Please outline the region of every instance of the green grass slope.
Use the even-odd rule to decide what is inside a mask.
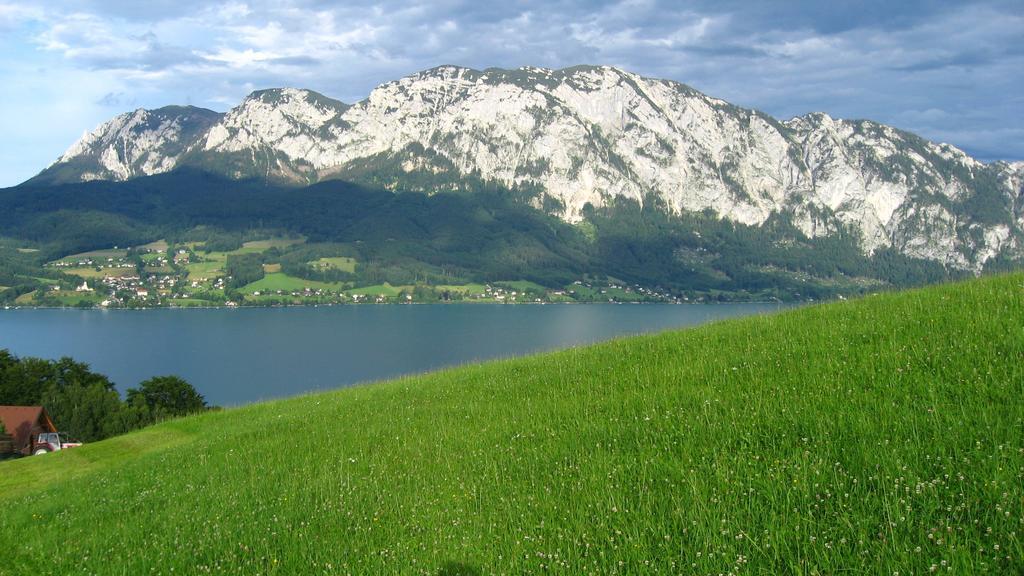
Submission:
[[[567,574],[978,574],[1020,574],[1024,561],[1024,275],[1012,275],[809,308],[521,359],[490,363],[178,420],[68,452],[0,464],[0,572],[11,574],[515,574],[548,571]]]
[[[334,291],[340,290],[343,286],[339,283],[330,283],[317,281],[294,277],[280,272],[267,273],[262,279],[250,283],[241,288],[242,292],[251,294],[256,291],[299,291],[309,288],[314,290],[319,289]]]

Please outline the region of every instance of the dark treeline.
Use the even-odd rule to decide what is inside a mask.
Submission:
[[[143,427],[164,419],[208,410],[208,406],[202,396],[187,382],[177,376],[160,376],[148,379],[128,391],[124,401],[108,377],[92,371],[88,365],[66,357],[59,360],[50,360],[28,357],[20,358],[5,350],[0,350],[0,405],[44,406],[59,429],[85,441],[95,441]]]
[[[226,272],[230,278],[229,285],[230,288],[239,288],[264,277],[263,262],[264,256],[255,252],[251,254],[246,254],[232,255],[228,256],[226,263]]]

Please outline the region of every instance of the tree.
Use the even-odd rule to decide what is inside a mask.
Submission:
[[[135,407],[145,405],[152,413],[155,420],[162,417],[179,416],[203,411],[207,409],[207,405],[202,395],[197,392],[193,386],[180,377],[171,375],[154,377],[142,382],[138,389],[129,389],[127,393],[127,401],[129,405]]]
[[[116,390],[108,389],[99,382],[83,385],[75,385],[63,387],[52,385],[48,386],[43,393],[41,402],[61,429],[86,442],[99,440],[128,431],[121,424],[121,413],[124,407]]]
[[[123,407],[119,394],[110,380],[104,375],[92,372],[88,364],[65,357],[51,363],[52,374],[41,384],[39,404],[43,405],[58,426],[85,441],[99,440],[127,431],[119,426],[119,414]],[[26,359],[22,362],[27,362],[35,359]]]
[[[248,284],[259,280],[264,277],[263,261],[263,254],[252,253],[250,254],[228,255],[225,266],[226,272],[230,279],[228,285],[231,288],[239,288]]]
[[[13,405],[42,405],[44,397],[49,397],[72,388],[81,388],[96,386],[103,390],[116,393],[113,383],[104,375],[92,372],[88,364],[78,362],[66,357],[56,361],[28,357],[19,358],[4,350],[0,352],[0,404]],[[58,411],[48,408],[51,416],[58,420]]]

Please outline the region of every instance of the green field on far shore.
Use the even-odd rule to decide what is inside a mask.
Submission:
[[[347,290],[345,294],[352,295],[359,295],[371,297],[382,296],[393,298],[398,296],[401,292],[405,291],[410,294],[415,287],[409,286],[393,286],[386,282],[384,284],[367,286]]]
[[[486,286],[482,284],[467,284],[463,285],[440,285],[431,287],[436,291],[443,291],[456,292],[465,295],[470,295],[475,296],[486,295]]]
[[[354,258],[342,257],[323,257],[309,263],[314,269],[329,269],[338,270],[351,273],[355,272],[357,262]]]
[[[98,250],[69,255],[54,261],[50,264],[61,263],[73,263],[85,260],[91,260],[104,262],[108,259],[115,259],[124,258],[127,254],[127,249],[109,249],[107,250]]]
[[[280,272],[268,273],[261,279],[248,284],[241,289],[242,293],[251,294],[256,291],[265,292],[273,292],[278,290],[286,292],[301,291],[307,288],[314,290],[320,289],[335,292],[339,291],[343,288],[342,284],[322,282],[294,277]]]
[[[136,276],[138,273],[135,267],[111,267],[113,268],[102,267],[99,271],[92,267],[76,267],[63,269],[62,272],[80,277],[86,279],[100,279],[110,277],[115,277]]]
[[[186,264],[185,267],[188,272],[187,277],[189,281],[203,281],[225,275],[223,269],[224,265],[224,261],[205,261],[203,262],[197,262]]]

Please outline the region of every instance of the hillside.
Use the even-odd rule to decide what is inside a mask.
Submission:
[[[1024,569],[1024,277],[1014,274],[801,309],[520,359],[490,363],[178,420],[72,451],[0,464],[0,574],[168,574],[172,573],[271,574],[517,574],[547,570],[570,574],[731,573],[1013,574]]]
[[[609,289],[623,285],[664,300],[814,300],[957,278],[970,273],[884,248],[865,256],[852,233],[809,238],[781,215],[762,226],[746,226],[705,213],[673,216],[624,199],[606,208],[587,210],[587,220],[574,225],[522,203],[514,191],[482,185],[471,192],[422,193],[376,189],[334,180],[300,188],[230,179],[184,168],[173,172],[121,182],[102,181],[50,186],[27,185],[0,190],[0,285],[12,287],[0,292],[0,303],[27,305],[80,301],[75,289],[88,279],[97,290],[92,301],[123,299],[123,263],[154,296],[203,299],[210,306],[241,297],[237,292],[248,282],[228,282],[229,286],[193,285],[195,277],[232,276],[224,259],[246,242],[278,237],[304,237],[307,242],[282,246],[257,258],[248,281],[259,280],[262,263],[298,279],[296,285],[314,286],[316,282],[341,282],[340,291],[382,285],[407,286],[425,301],[437,301],[441,287],[527,280],[551,292],[567,292],[577,281]],[[74,256],[116,246],[137,248],[125,261],[76,267],[54,266]],[[150,246],[168,244],[189,251],[189,265],[154,266]],[[317,262],[339,257],[355,262],[343,269],[326,269]],[[1019,260],[990,260],[987,272],[1020,265]],[[31,302],[16,299],[34,291]]]
[[[678,215],[708,211],[738,225],[763,226],[782,216],[809,238],[852,234],[864,255],[883,248],[959,270],[979,271],[995,258],[1024,256],[1024,166],[1003,162],[983,164],[950,144],[929,142],[913,134],[868,120],[844,120],[820,112],[782,120],[720,100],[678,82],[645,77],[609,66],[580,66],[558,70],[529,67],[511,70],[442,66],[379,85],[366,99],[350,105],[308,90],[285,88],[256,91],[224,114],[187,106],[135,111],[116,117],[85,136],[31,182],[47,184],[102,180],[121,181],[191,167],[234,179],[253,179],[303,186],[329,179],[343,179],[381,188],[427,192],[472,191],[488,185],[515,190],[527,204],[574,224],[587,220],[587,210],[630,201]]]

